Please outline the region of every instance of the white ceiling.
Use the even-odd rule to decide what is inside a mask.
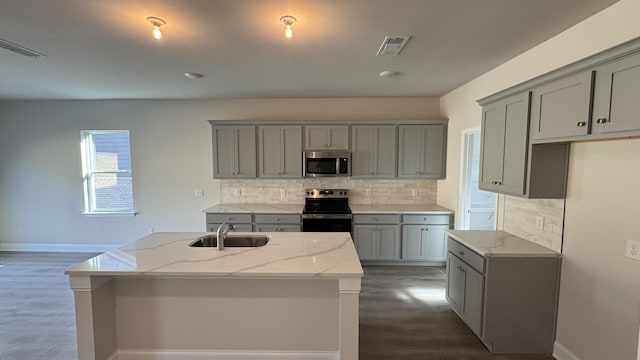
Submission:
[[[0,37],[45,54],[44,58],[32,59],[0,48],[0,99],[95,99],[162,98],[311,97],[408,96],[439,96],[463,84],[605,8],[618,0],[0,0]],[[375,57],[385,35],[411,35],[412,39],[398,57]],[[159,42],[152,38],[147,16],[162,17],[168,24],[162,28],[165,37]],[[297,17],[293,39],[285,39],[279,18],[286,13]],[[383,70],[399,71],[400,75],[388,79],[377,76]],[[188,80],[184,72],[199,72],[206,76],[199,80]]]

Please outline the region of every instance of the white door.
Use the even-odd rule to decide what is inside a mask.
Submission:
[[[467,131],[463,135],[463,165],[461,183],[461,197],[460,208],[461,220],[459,225],[460,229],[467,230],[491,230],[495,229],[495,220],[496,194],[491,192],[482,191],[478,189],[479,175],[480,153],[480,146],[481,138],[479,129],[475,129]]]

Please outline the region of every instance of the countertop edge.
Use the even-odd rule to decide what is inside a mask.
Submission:
[[[561,258],[562,254],[525,239],[513,234],[500,230],[495,230],[496,233],[500,233],[499,232],[507,234],[515,238],[525,241],[549,251],[548,253],[488,253],[485,251],[450,231],[445,231],[448,237],[450,237],[469,248],[470,249],[480,255],[487,258],[494,257],[546,257]],[[452,230],[455,231],[465,231],[463,230]]]

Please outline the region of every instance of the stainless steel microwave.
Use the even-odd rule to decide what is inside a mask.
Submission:
[[[305,178],[326,177],[351,176],[351,152],[345,151],[305,151],[303,154],[303,175]]]

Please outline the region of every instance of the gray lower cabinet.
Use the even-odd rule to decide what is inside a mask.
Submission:
[[[453,223],[450,215],[446,214],[425,214],[408,214],[402,215],[402,259],[412,261],[431,261],[444,262],[446,259],[446,236],[445,231],[450,229]]]
[[[229,223],[234,225],[234,231],[239,232],[250,232],[253,230],[252,221],[252,214],[220,213],[206,213],[206,227],[208,232],[215,232],[219,226],[223,223]]]
[[[255,126],[229,126],[225,125],[212,127],[213,153],[213,160],[214,178],[256,178],[256,143]]]
[[[483,106],[479,184],[481,190],[531,198],[564,198],[566,189],[566,177],[568,166],[569,145],[561,143],[535,144],[529,144],[530,92],[524,92]]]
[[[304,127],[305,134],[304,141],[304,150],[349,150],[349,126],[345,125],[308,125]]]
[[[352,136],[352,178],[391,178],[395,177],[396,171],[396,127],[392,125],[382,125],[378,126],[374,125],[354,125],[351,130]]]
[[[356,214],[353,218],[353,238],[357,253],[361,260],[400,260],[401,256],[400,228],[399,223],[399,216],[396,214]]]
[[[640,132],[640,103],[638,95],[640,91],[640,54],[634,54],[596,68],[596,78],[595,82],[592,133],[608,136],[624,136],[631,131]]]
[[[542,142],[566,137],[581,136],[589,134],[591,125],[590,116],[593,82],[594,75],[593,71],[585,71],[580,73],[565,77],[537,87],[532,90],[531,131],[532,140]]]
[[[302,175],[302,126],[258,126],[258,176],[264,178],[300,178]]]
[[[446,125],[400,125],[398,128],[399,149],[398,160],[398,178],[417,178],[440,179],[445,178],[445,169],[446,163],[445,159],[446,149]]]
[[[297,214],[254,214],[254,232],[301,232],[301,216]]]
[[[493,354],[552,354],[555,335],[555,325],[559,284],[560,260],[559,256],[529,256],[525,254],[509,255],[483,256],[474,251],[449,236],[448,240],[446,297],[453,309]]]

